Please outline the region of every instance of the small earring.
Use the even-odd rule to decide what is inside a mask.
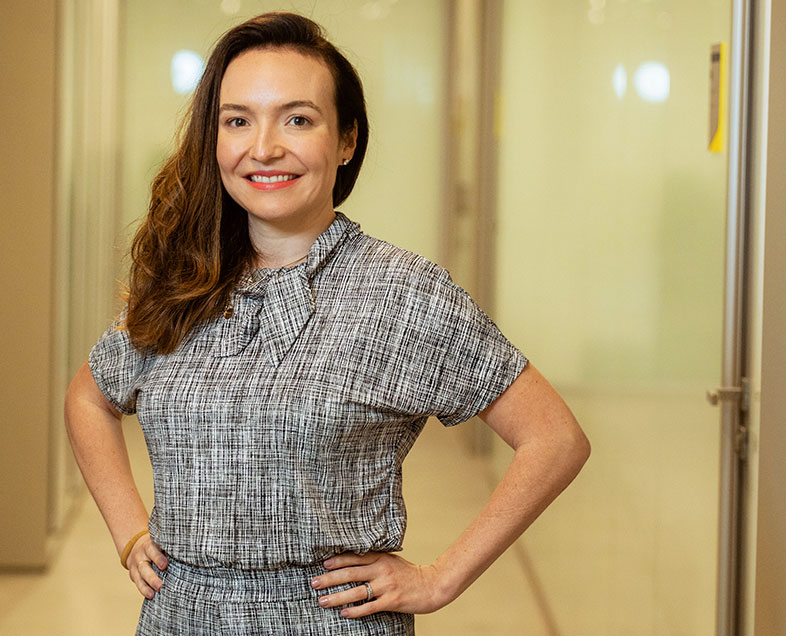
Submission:
[[[342,163],[343,166],[347,166],[350,162],[350,159],[346,158],[345,158]]]

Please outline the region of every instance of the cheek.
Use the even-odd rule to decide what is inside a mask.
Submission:
[[[231,171],[237,159],[237,151],[232,143],[221,135],[219,134],[216,147],[216,159],[222,174],[226,171]]]
[[[340,159],[341,153],[341,147],[337,140],[333,135],[325,134],[316,139],[307,140],[300,145],[298,154],[305,159],[313,166],[319,166],[323,170],[332,170],[336,168]]]

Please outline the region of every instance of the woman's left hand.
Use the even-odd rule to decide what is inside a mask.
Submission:
[[[389,553],[370,552],[364,555],[345,553],[328,559],[324,565],[329,572],[314,578],[311,583],[315,589],[325,589],[339,584],[358,583],[354,588],[340,592],[330,593],[320,597],[319,602],[322,607],[329,608],[365,601],[362,605],[347,607],[340,612],[343,617],[356,618],[382,611],[390,611],[417,614],[430,613],[446,605],[451,599],[442,593],[442,587],[438,570],[435,565],[425,566],[415,565],[399,556]],[[371,586],[373,596],[369,601],[367,583]]]

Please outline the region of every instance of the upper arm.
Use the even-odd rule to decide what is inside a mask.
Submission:
[[[67,391],[65,404],[67,420],[69,413],[87,407],[96,407],[117,419],[121,419],[122,415],[106,397],[97,384],[90,369],[88,362],[84,362],[80,367],[71,382]]]
[[[569,408],[556,391],[530,362],[512,384],[490,405],[479,414],[480,418],[514,449],[535,441],[556,444],[570,443],[579,446],[583,454],[589,455],[589,443],[575,418]]]

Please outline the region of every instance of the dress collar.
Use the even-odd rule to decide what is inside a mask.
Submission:
[[[361,232],[359,225],[351,221],[340,212],[336,212],[336,217],[329,227],[315,240],[304,262],[289,268],[268,269],[264,268],[252,270],[242,278],[233,296],[234,314],[230,319],[220,317],[216,326],[218,338],[214,352],[219,357],[238,355],[257,337],[261,338],[260,347],[264,357],[274,366],[279,365],[309,321],[316,308],[312,280],[331,260],[346,241]]]
[[[314,277],[331,259],[340,246],[348,239],[360,233],[360,226],[346,217],[343,213],[336,211],[334,220],[323,233],[319,235],[310,248],[305,261],[290,268],[259,268],[251,270],[241,278],[236,289],[236,293],[253,298],[261,299],[265,294],[266,287],[271,278],[289,274],[297,274],[300,278],[310,282]]]

